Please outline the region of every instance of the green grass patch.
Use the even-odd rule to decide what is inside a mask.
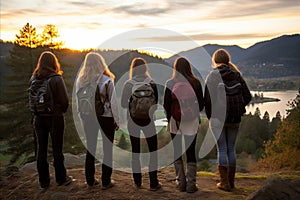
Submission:
[[[278,177],[286,179],[299,180],[300,180],[300,171],[294,171],[292,172],[282,172],[278,174],[275,174],[269,176],[271,177]]]
[[[204,177],[218,177],[218,174],[211,172],[202,171],[198,171],[197,174],[198,175]]]
[[[156,110],[154,114],[156,119],[161,119],[166,118],[166,116],[164,110]]]
[[[259,175],[245,174],[241,174],[237,173],[236,176],[236,178],[241,179],[266,179],[270,176],[268,175],[264,175],[266,174]]]

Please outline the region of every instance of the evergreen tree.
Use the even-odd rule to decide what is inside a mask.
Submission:
[[[60,48],[63,44],[64,43],[60,41],[56,41],[57,37],[58,39],[60,35],[59,36],[58,30],[55,25],[51,24],[47,24],[45,27],[41,36],[41,42],[42,46],[58,49],[56,48]]]
[[[36,32],[36,28],[31,25],[28,23],[18,32],[20,32],[18,36],[18,34],[16,34],[15,44],[26,47],[33,48],[37,47],[39,45],[38,36]]]
[[[270,124],[270,117],[268,112],[266,111],[265,111],[262,121],[261,125],[263,130],[265,130],[262,133],[261,138],[265,141],[270,139],[270,135],[269,130],[270,132],[269,128]]]
[[[265,146],[265,151],[262,157],[259,161],[260,168],[262,167],[274,170],[286,169],[291,170],[300,170],[300,128],[299,130],[300,124],[300,91],[295,100],[289,104],[290,106],[287,117],[283,120],[281,125],[275,135],[274,139],[267,142]]]
[[[254,115],[260,117],[261,115],[260,109],[257,107],[255,111]]]
[[[272,120],[269,127],[269,131],[270,135],[269,138],[272,139],[273,139],[273,137],[281,123],[281,115],[279,111],[276,114],[276,115]]]
[[[266,110],[263,117],[263,118],[266,122],[270,122],[270,116],[268,112]]]
[[[276,116],[276,118],[281,120],[282,117],[280,111],[277,111]]]

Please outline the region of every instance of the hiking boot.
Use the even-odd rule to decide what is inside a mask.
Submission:
[[[94,183],[92,185],[88,184],[88,188],[93,188],[93,186],[96,186],[100,184],[99,181],[95,180],[94,179]]]
[[[178,160],[174,162],[176,177],[176,181],[177,189],[182,192],[186,191],[186,178],[183,165],[183,161],[182,160]]]
[[[159,190],[162,186],[163,185],[159,182],[155,187],[150,187],[150,191],[155,191]]]
[[[224,190],[225,191],[229,191],[227,192],[231,191],[228,180],[228,174],[227,167],[223,166],[220,166],[219,164],[218,168],[220,176],[220,182],[216,185],[218,189]]]
[[[50,184],[45,184],[47,185],[40,185],[39,189],[40,187],[40,190],[47,190],[49,188]]]
[[[70,176],[66,176],[66,177],[65,181],[61,182],[57,182],[56,185],[59,186],[65,186],[69,185],[72,181],[72,177]]]
[[[198,191],[198,186],[197,188],[196,182],[197,168],[196,163],[187,163],[187,183],[186,192],[189,193],[193,193],[197,191]]]
[[[235,187],[235,183],[234,185],[235,178],[236,166],[229,166],[228,171],[228,181],[231,188],[232,189],[236,188]]]
[[[101,187],[102,190],[106,190],[113,187],[115,185],[115,181],[113,180],[111,180],[109,184],[106,185],[102,185],[102,189]]]
[[[134,184],[137,189],[142,189],[143,188],[142,185],[140,185]]]

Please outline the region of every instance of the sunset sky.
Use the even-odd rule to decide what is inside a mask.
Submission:
[[[235,44],[245,48],[250,46],[257,42],[273,38],[285,34],[300,33],[300,0],[253,0],[249,1],[239,0],[184,0],[180,1],[176,0],[154,0],[150,1],[134,0],[86,0],[88,1],[79,0],[1,0],[1,34],[0,38],[3,40],[14,40],[19,31],[27,22],[37,28],[37,32],[41,33],[45,24],[54,24],[58,29],[60,36],[60,40],[64,41],[66,47],[75,49],[90,48],[95,48],[104,41],[121,33],[142,28],[155,28],[164,29],[177,32],[185,36],[189,37],[200,45],[211,43],[224,44],[231,45]],[[180,38],[166,35],[158,35],[155,40],[162,42],[179,42]],[[153,39],[144,37],[145,40]],[[130,48],[128,45],[123,48]]]

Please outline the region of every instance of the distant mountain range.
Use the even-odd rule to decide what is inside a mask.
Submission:
[[[211,69],[211,56],[217,49],[222,48],[226,49],[231,54],[232,62],[236,64],[242,72],[244,76],[258,78],[271,78],[291,76],[300,76],[300,34],[295,34],[293,35],[284,35],[270,40],[257,43],[250,47],[245,49],[236,45],[230,46],[214,44],[209,44],[189,50],[183,51],[169,58],[165,59],[165,61],[172,65],[177,56],[183,56],[187,57],[194,67],[199,70],[203,78],[207,75]]]
[[[216,49],[223,48],[229,51],[232,58],[232,62],[237,65],[245,77],[262,78],[273,78],[295,76],[300,76],[300,34],[296,34],[292,35],[284,35],[270,40],[257,43],[250,47],[245,49],[235,45],[230,46],[214,44],[209,44],[192,49],[183,51],[171,57],[163,60],[171,66],[178,55],[187,57],[192,64],[197,70],[194,70],[196,74],[204,79],[211,70],[211,56]],[[127,70],[130,62],[134,55],[140,55],[133,52],[113,51],[110,50],[102,52],[108,64],[112,64],[111,66],[113,71],[118,72]],[[7,72],[4,66],[4,60],[8,55],[14,44],[0,41],[0,51],[1,55],[0,64],[0,71],[2,75]],[[66,53],[63,60],[67,63],[72,65],[79,66],[83,59],[84,55],[76,56],[76,60],[70,53]],[[116,67],[112,61],[119,57],[125,53],[124,57],[129,56],[123,64],[125,66],[120,66]],[[156,63],[162,63],[163,61],[157,57],[147,58]],[[0,74],[0,86],[2,85],[1,76]],[[71,55],[72,59],[68,59]]]

